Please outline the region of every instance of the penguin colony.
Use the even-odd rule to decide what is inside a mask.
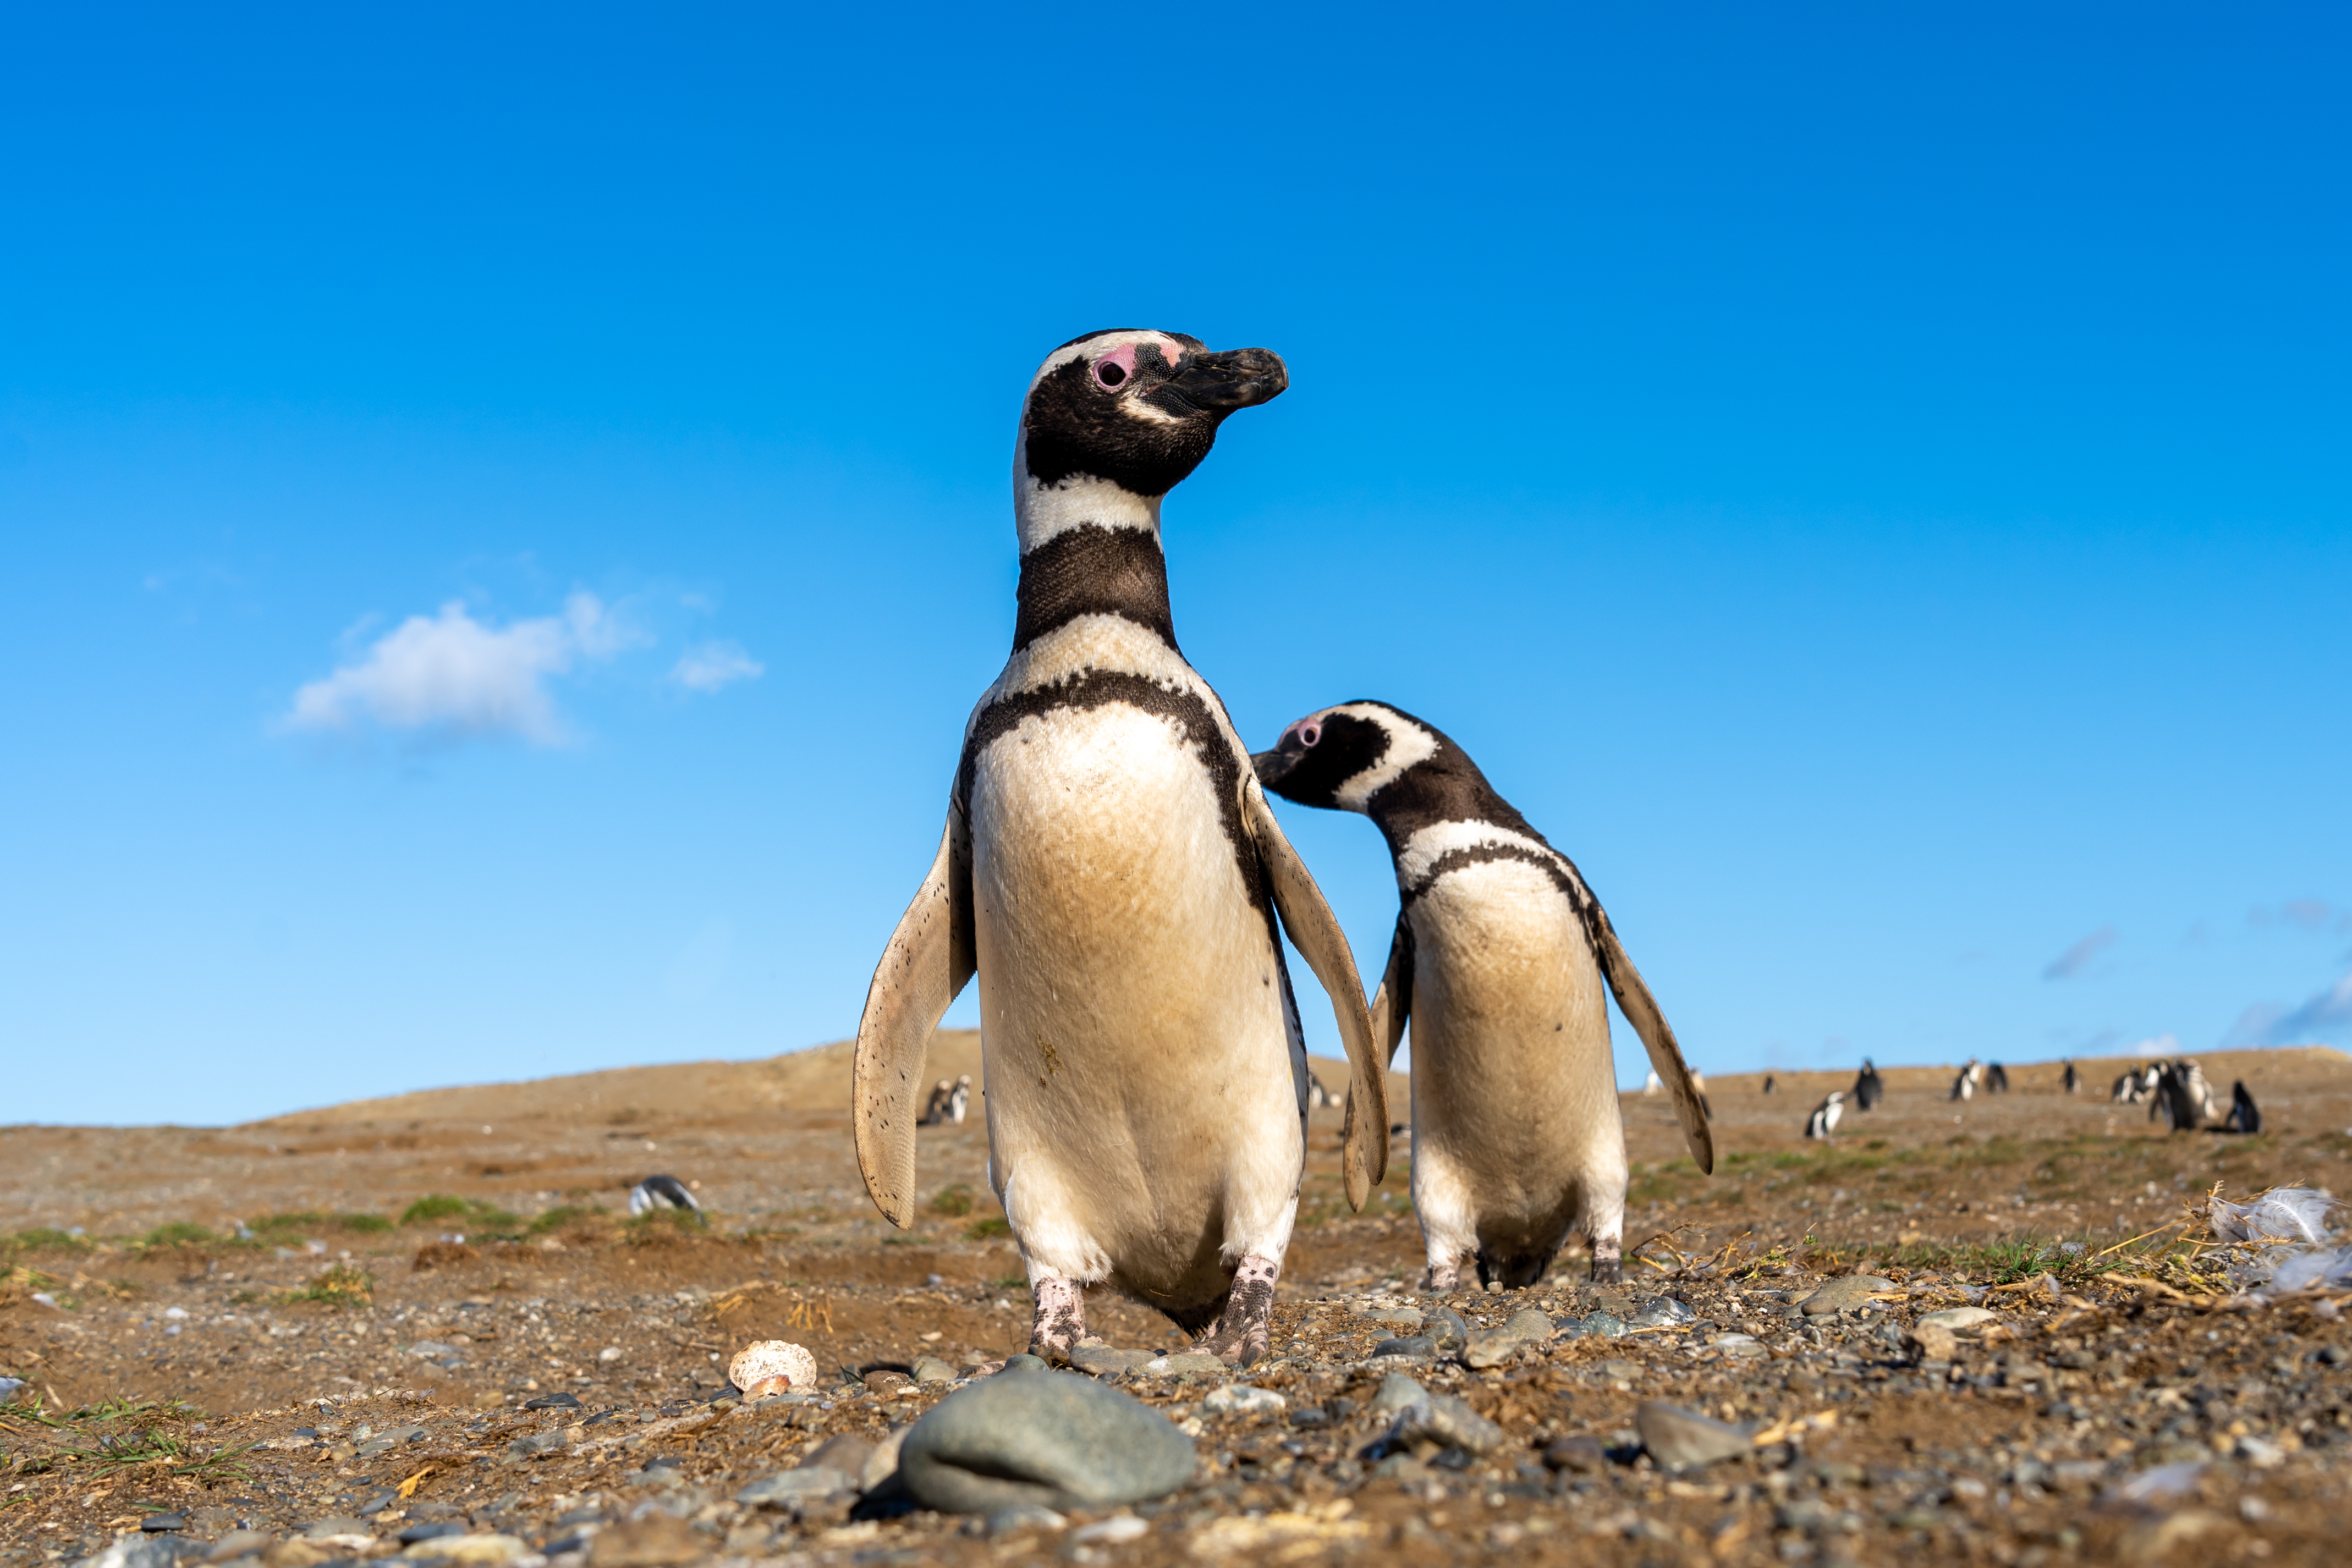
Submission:
[[[1454,1290],[1473,1263],[1479,1281],[1519,1288],[1539,1279],[1571,1231],[1590,1238],[1594,1279],[1619,1279],[1627,1165],[1605,1003],[1612,993],[1650,1053],[1653,1084],[1669,1092],[1696,1163],[1710,1172],[1714,1157],[1703,1096],[1666,1021],[1580,872],[1496,791],[1465,750],[1433,725],[1382,702],[1359,701],[1316,711],[1295,722],[1252,765],[1265,788],[1296,803],[1368,815],[1387,840],[1401,900],[1389,960],[1371,1013],[1381,1067],[1393,1058],[1409,1019],[1413,1029],[1412,1195],[1424,1238],[1430,1289]]]
[[[1615,994],[1665,1080],[1697,1163],[1712,1168],[1703,1103],[1664,1019],[1583,880],[1435,729],[1378,704],[1349,704],[1334,734],[1361,758],[1340,771],[1298,767],[1302,726],[1255,759],[1176,642],[1160,528],[1163,498],[1207,456],[1225,417],[1282,393],[1287,368],[1264,349],[1215,351],[1182,334],[1118,329],[1077,338],[1046,357],[1024,398],[1012,465],[1020,565],[1012,657],[970,716],[933,865],[883,954],[860,1021],[852,1119],[868,1194],[897,1225],[912,1222],[925,1045],[950,1001],[979,978],[989,1170],[1032,1284],[1032,1351],[1056,1361],[1085,1342],[1083,1287],[1104,1282],[1158,1306],[1229,1364],[1262,1356],[1296,1209],[1312,1082],[1280,936],[1286,931],[1329,997],[1349,1059],[1341,1166],[1349,1205],[1360,1208],[1386,1171],[1391,1133],[1383,1071],[1415,1011],[1414,1179],[1434,1285],[1450,1285],[1474,1259],[1482,1277],[1531,1281],[1574,1228],[1590,1237],[1596,1278],[1618,1278],[1626,1165],[1608,1047],[1603,985]],[[1386,980],[1370,1009],[1344,936],[1265,800],[1288,778],[1290,797],[1369,813],[1390,833],[1402,908]],[[1558,1092],[1529,1095],[1523,1063]]]
[[[2232,1134],[2259,1132],[2263,1114],[2242,1081],[2233,1082],[2231,1107],[2225,1114],[2219,1109],[2211,1084],[2193,1059],[2183,1058],[2131,1069],[2114,1081],[2110,1101],[2120,1105],[2148,1103],[2150,1121],[2165,1116],[2172,1131],[2207,1131]],[[1883,1080],[1870,1059],[1864,1058],[1852,1091],[1835,1091],[1806,1118],[1805,1137],[1826,1140],[1833,1132],[1848,1101],[1864,1112],[1883,1102],[1885,1093]],[[1948,1097],[1952,1103],[1971,1100],[1980,1083],[1988,1093],[2010,1092],[2007,1070],[2000,1062],[1981,1063],[1972,1057],[1955,1076]],[[2071,1096],[2080,1085],[2081,1075],[2072,1060],[2062,1061],[2061,1092]],[[1760,1084],[1760,1093],[1774,1092],[1774,1079],[1768,1073]]]

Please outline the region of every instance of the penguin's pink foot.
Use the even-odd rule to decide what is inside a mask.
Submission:
[[[1272,1308],[1281,1267],[1280,1260],[1252,1253],[1244,1257],[1237,1270],[1223,1310],[1215,1326],[1196,1343],[1196,1350],[1216,1355],[1229,1366],[1245,1366],[1265,1355],[1270,1349]]]

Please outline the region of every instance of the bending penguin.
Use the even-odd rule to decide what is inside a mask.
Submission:
[[[990,1176],[1024,1261],[1033,1293],[1032,1351],[1055,1360],[1085,1340],[1082,1287],[1102,1281],[1157,1305],[1229,1364],[1263,1355],[1303,1168],[1307,1079],[1303,1037],[1277,935],[1277,917],[1331,998],[1352,1066],[1342,1164],[1349,1202],[1359,1207],[1387,1168],[1387,1106],[1361,984],[1339,924],[1275,821],[1222,702],[1176,646],[1160,528],[1162,497],[1206,456],[1225,416],[1273,398],[1287,386],[1282,361],[1258,348],[1211,353],[1197,339],[1155,331],[1117,329],[1071,340],[1045,359],[1025,396],[1013,454],[1014,509],[1021,557],[1012,655],[969,719],[937,858],[877,967],[859,1028],[853,1086],[856,1145],[869,1195],[897,1226],[911,1223],[916,1196],[914,1136],[926,1043],[947,1005],[978,974]]]
[[[1463,749],[1431,726],[1385,703],[1356,702],[1316,712],[1285,728],[1275,748],[1252,758],[1265,787],[1294,802],[1368,814],[1388,840],[1402,900],[1387,968],[1371,1016],[1384,1066],[1412,1023],[1412,1190],[1433,1290],[1452,1290],[1473,1258],[1479,1281],[1520,1288],[1538,1280],[1570,1231],[1590,1239],[1595,1281],[1619,1280],[1627,1165],[1605,1004],[1612,990],[1641,1037],[1699,1168],[1711,1172],[1714,1153],[1702,1098],[1666,1021],[1580,873],[1496,792]]]
[[[1803,1136],[1810,1140],[1828,1141],[1832,1138],[1843,1114],[1845,1092],[1833,1090],[1829,1092],[1822,1103],[1809,1115]]]

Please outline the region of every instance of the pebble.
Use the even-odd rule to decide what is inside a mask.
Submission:
[[[1996,1320],[1996,1313],[1981,1307],[1964,1306],[1937,1311],[1922,1315],[1917,1321],[1917,1326],[1923,1327],[1932,1325],[1953,1331],[1972,1328]]]
[[[1690,1322],[1696,1320],[1696,1313],[1685,1303],[1670,1296],[1662,1296],[1644,1305],[1630,1321],[1630,1326],[1640,1328],[1667,1327]]]
[[[1358,1315],[1372,1322],[1390,1326],[1416,1331],[1424,1324],[1424,1314],[1416,1308],[1381,1308],[1363,1307],[1356,1309]]]
[[[1186,1352],[1157,1356],[1145,1363],[1141,1369],[1146,1374],[1156,1376],[1173,1376],[1197,1375],[1223,1375],[1230,1370],[1217,1356],[1205,1353]]]
[[[1811,1317],[1830,1315],[1843,1310],[1866,1304],[1874,1294],[1895,1290],[1892,1281],[1870,1275],[1853,1275],[1832,1279],[1805,1297],[1801,1304],[1803,1316]]]
[[[1597,1473],[1606,1465],[1606,1452],[1598,1439],[1589,1436],[1579,1435],[1559,1438],[1547,1445],[1542,1452],[1543,1464],[1554,1470],[1568,1470],[1581,1473]]]
[[[857,1479],[861,1490],[871,1491],[895,1475],[898,1469],[901,1446],[908,1427],[903,1427],[891,1429],[874,1448]]]
[[[175,1542],[166,1539],[138,1534],[126,1534],[95,1554],[81,1560],[75,1568],[173,1568],[178,1548]]]
[[[1070,1364],[1076,1369],[1096,1375],[1104,1375],[1143,1367],[1155,1358],[1152,1352],[1136,1349],[1120,1349],[1105,1346],[1082,1346],[1073,1350],[1069,1356]]]
[[[1471,1333],[1463,1353],[1464,1361],[1474,1369],[1496,1366],[1512,1358],[1526,1344],[1543,1343],[1552,1337],[1556,1328],[1549,1315],[1533,1309],[1522,1309],[1499,1327]]]
[[[568,1429],[559,1428],[553,1431],[519,1438],[507,1445],[506,1454],[516,1458],[530,1458],[559,1451],[571,1444],[572,1437]]]
[[[734,1501],[746,1506],[785,1503],[800,1499],[826,1497],[857,1490],[854,1477],[827,1464],[790,1469],[755,1481],[737,1491]]]
[[[1643,1447],[1661,1468],[1675,1471],[1696,1469],[1718,1461],[1751,1452],[1754,1445],[1744,1430],[1697,1413],[1659,1401],[1644,1401],[1636,1410],[1635,1426]]]
[[[526,1410],[554,1409],[575,1409],[581,1407],[581,1401],[570,1392],[558,1391],[539,1396],[523,1403],[522,1408]],[[413,1429],[420,1432],[424,1429],[419,1427]]]
[[[1583,1334],[1601,1337],[1622,1337],[1629,1332],[1625,1320],[1612,1313],[1603,1311],[1591,1313],[1584,1319],[1581,1326]]]
[[[1097,1508],[1158,1498],[1190,1481],[1194,1465],[1194,1443],[1163,1416],[1108,1385],[1072,1375],[1017,1374],[989,1378],[948,1396],[906,1433],[899,1455],[899,1477],[919,1504],[944,1511],[992,1515],[1013,1506]]]
[[[875,1452],[874,1446],[861,1436],[844,1433],[828,1438],[803,1457],[794,1468],[803,1469],[827,1468],[849,1478],[854,1484],[861,1479]]]
[[[1474,1455],[1486,1453],[1503,1444],[1506,1435],[1498,1425],[1480,1415],[1457,1397],[1441,1393],[1425,1393],[1422,1398],[1399,1411],[1387,1438],[1391,1448],[1430,1444],[1440,1448],[1456,1446]]]
[[[1080,1528],[1072,1534],[1071,1541],[1076,1544],[1122,1544],[1140,1538],[1149,1532],[1150,1525],[1146,1521],[1131,1513],[1119,1513]]]
[[[1920,1361],[1950,1362],[1957,1356],[1958,1345],[1951,1329],[1943,1323],[1922,1320],[1905,1334],[1904,1344]]]
[[[1596,1363],[1596,1370],[1604,1377],[1611,1380],[1629,1383],[1642,1378],[1644,1369],[1640,1364],[1614,1359]]]
[[[142,1532],[155,1533],[183,1531],[188,1527],[185,1515],[176,1512],[161,1512],[148,1515],[140,1521],[139,1527]]]
[[[467,1534],[467,1527],[462,1523],[442,1521],[413,1524],[401,1531],[396,1538],[403,1546],[415,1544],[421,1542]]]
[[[1045,1360],[1028,1354],[1023,1353],[1007,1357],[996,1375],[1034,1372],[1047,1372],[1052,1369]]]
[[[1218,1414],[1278,1414],[1286,1408],[1287,1402],[1284,1396],[1273,1390],[1244,1384],[1230,1384],[1211,1392],[1202,1402],[1204,1408]]]
[[[240,1529],[230,1531],[215,1542],[205,1554],[205,1560],[209,1563],[225,1563],[260,1552],[271,1544],[272,1537],[262,1531]]]
[[[954,1367],[940,1358],[927,1355],[917,1358],[912,1364],[912,1375],[918,1385],[953,1383],[959,1375]]]
[[[331,1516],[313,1521],[302,1531],[305,1537],[313,1541],[337,1537],[359,1537],[373,1541],[373,1527],[365,1520],[346,1516]]]
[[[1385,1375],[1370,1407],[1375,1414],[1385,1415],[1406,1407],[1428,1397],[1428,1391],[1413,1378],[1399,1374]]]
[[[514,1561],[529,1554],[529,1548],[521,1539],[505,1533],[478,1533],[443,1537],[407,1550],[404,1555],[466,1564],[492,1564]]]
[[[1434,1357],[1438,1348],[1435,1340],[1429,1336],[1409,1336],[1383,1340],[1375,1344],[1370,1353],[1372,1357],[1398,1356],[1425,1358]]]
[[[1043,1506],[1028,1503],[1017,1503],[998,1509],[986,1516],[986,1531],[992,1537],[1027,1530],[1059,1531],[1066,1527],[1067,1520],[1061,1514]]]
[[[2286,1456],[2283,1447],[2272,1440],[2250,1434],[2238,1437],[2235,1446],[2236,1456],[2256,1469],[2274,1469],[2284,1464]]]
[[[1438,1306],[1424,1315],[1423,1325],[1439,1353],[1450,1353],[1466,1346],[1471,1330],[1467,1322],[1459,1312],[1449,1307]]]

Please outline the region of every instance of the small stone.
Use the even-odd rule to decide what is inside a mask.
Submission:
[[[1372,1413],[1383,1416],[1404,1408],[1427,1397],[1429,1392],[1413,1378],[1399,1374],[1390,1374],[1384,1376],[1371,1405]]]
[[[263,1531],[239,1529],[226,1533],[214,1542],[204,1556],[207,1563],[224,1563],[259,1552],[269,1545],[272,1538]]]
[[[1543,1464],[1554,1470],[1566,1470],[1587,1474],[1600,1472],[1607,1462],[1606,1451],[1597,1439],[1590,1436],[1579,1435],[1559,1438],[1547,1445],[1542,1452]]]
[[[1272,1390],[1245,1384],[1230,1384],[1211,1392],[1202,1402],[1204,1408],[1218,1414],[1279,1414],[1286,1408],[1287,1402],[1282,1395]]]
[[[2284,1450],[2277,1442],[2250,1434],[2237,1437],[2235,1445],[2236,1456],[2257,1469],[2274,1469],[2284,1464],[2286,1457]]]
[[[172,1568],[178,1550],[177,1543],[165,1539],[140,1534],[125,1534],[97,1553],[82,1560],[76,1568]]]
[[[569,1429],[559,1428],[552,1431],[519,1438],[509,1444],[505,1452],[515,1458],[530,1458],[560,1451],[571,1444],[572,1438]]]
[[[373,1526],[365,1520],[349,1516],[331,1516],[312,1522],[302,1531],[305,1538],[315,1541],[341,1537],[358,1537],[373,1541]]]
[[[1423,1325],[1439,1353],[1451,1353],[1465,1346],[1471,1331],[1465,1319],[1452,1308],[1438,1306],[1424,1315]]]
[[[1874,1294],[1895,1291],[1894,1282],[1882,1278],[1866,1275],[1852,1275],[1831,1280],[1804,1298],[1801,1305],[1804,1316],[1816,1317],[1831,1315],[1851,1307],[1858,1307],[1868,1303]]]
[[[1082,1377],[1024,1375],[992,1377],[949,1396],[908,1431],[900,1448],[898,1475],[919,1504],[944,1511],[991,1515],[1011,1506],[1097,1508],[1156,1499],[1189,1481],[1194,1464],[1193,1442],[1163,1416],[1106,1384]]]
[[[1409,1336],[1383,1340],[1373,1346],[1370,1355],[1376,1356],[1434,1357],[1438,1348],[1435,1340],[1429,1336]]]
[[[422,1542],[467,1534],[467,1526],[452,1521],[413,1524],[401,1531],[395,1539],[404,1546],[415,1544]]]
[[[562,1390],[539,1396],[525,1402],[521,1407],[526,1410],[554,1409],[575,1409],[581,1407],[581,1401],[572,1394]]]
[[[1644,1401],[1636,1411],[1636,1429],[1646,1450],[1660,1467],[1675,1471],[1696,1469],[1718,1461],[1751,1452],[1753,1446],[1748,1435],[1740,1428],[1660,1401]]]
[[[1184,1352],[1154,1357],[1141,1367],[1142,1372],[1154,1376],[1172,1376],[1207,1375],[1222,1375],[1231,1370],[1215,1355],[1205,1353]]]
[[[1692,1322],[1696,1315],[1685,1303],[1669,1296],[1661,1296],[1644,1305],[1630,1321],[1631,1326],[1641,1328],[1668,1327]]]
[[[1428,1444],[1440,1448],[1458,1447],[1473,1454],[1484,1454],[1499,1446],[1506,1439],[1503,1429],[1454,1396],[1433,1392],[1398,1412],[1387,1439],[1391,1448]]]
[[[733,1500],[746,1506],[787,1504],[803,1499],[824,1498],[856,1490],[856,1483],[851,1475],[829,1466],[805,1466],[755,1480],[739,1490]]]
[[[1925,1314],[1918,1319],[1916,1327],[1938,1326],[1949,1332],[1973,1328],[1995,1321],[1996,1314],[1983,1307],[1963,1306],[1956,1308],[1945,1309]]]
[[[1047,1363],[1039,1357],[1024,1353],[1008,1356],[997,1375],[1037,1372],[1048,1372],[1052,1369]]]
[[[915,1386],[913,1379],[906,1374],[888,1369],[878,1369],[866,1374],[861,1381],[870,1393],[887,1397]]]
[[[403,1554],[468,1565],[505,1563],[529,1554],[529,1548],[523,1541],[509,1533],[465,1533],[440,1538],[408,1550]]]
[[[862,1437],[853,1434],[840,1434],[827,1439],[802,1458],[795,1468],[801,1469],[829,1469],[856,1482],[862,1476],[874,1453],[874,1446]]]
[[[1958,1350],[1958,1343],[1950,1328],[1943,1324],[1922,1320],[1905,1334],[1904,1344],[1916,1361],[1949,1362],[1955,1358]]]
[[[1583,1333],[1587,1335],[1600,1337],[1622,1337],[1629,1330],[1624,1319],[1604,1311],[1591,1313],[1583,1320]]]
[[[1554,1319],[1555,1337],[1564,1340],[1571,1340],[1584,1336],[1588,1331],[1585,1320],[1571,1314],[1565,1314]]]
[[[1049,1509],[1033,1503],[1015,1503],[997,1510],[988,1514],[986,1520],[987,1534],[993,1537],[1031,1530],[1061,1531],[1068,1523],[1063,1515]]]
[[[184,1531],[188,1525],[184,1515],[177,1512],[162,1512],[146,1515],[139,1523],[142,1532],[154,1533]]]
[[[917,1357],[912,1364],[913,1379],[919,1385],[953,1383],[959,1375],[950,1364],[935,1356]]]
[[[1612,1359],[1597,1363],[1595,1368],[1604,1378],[1613,1381],[1631,1383],[1641,1378],[1645,1371],[1638,1363]]]
[[[1072,1533],[1071,1540],[1075,1544],[1121,1544],[1139,1539],[1150,1531],[1148,1521],[1131,1513],[1119,1513],[1080,1528]]]
[[[1151,1352],[1137,1349],[1121,1349],[1106,1346],[1081,1346],[1071,1350],[1069,1356],[1070,1364],[1077,1370],[1097,1376],[1111,1375],[1142,1367],[1154,1358]]]
[[[1417,1309],[1406,1308],[1381,1308],[1365,1307],[1357,1309],[1357,1314],[1371,1322],[1392,1327],[1399,1327],[1409,1331],[1420,1329],[1424,1323],[1424,1314]]]
[[[697,1562],[711,1554],[710,1543],[692,1531],[685,1521],[657,1511],[599,1531],[590,1550],[592,1568],[676,1568]]]
[[[908,1427],[903,1427],[891,1429],[874,1448],[856,1480],[861,1490],[870,1492],[895,1475],[898,1469],[901,1446]]]

